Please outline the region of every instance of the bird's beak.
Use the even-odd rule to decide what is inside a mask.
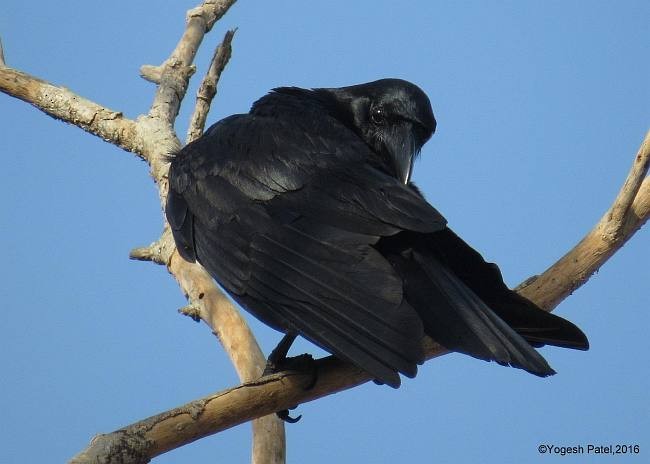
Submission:
[[[414,161],[419,151],[419,147],[415,139],[413,132],[409,124],[404,124],[396,127],[394,132],[385,142],[394,164],[395,172],[398,179],[404,184],[408,184],[412,174]]]
[[[405,185],[409,183],[412,174],[412,170],[415,156],[410,155],[401,163],[396,166],[397,171],[399,180],[405,184]]]

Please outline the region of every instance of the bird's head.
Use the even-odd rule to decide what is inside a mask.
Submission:
[[[344,122],[356,132],[380,157],[380,162],[405,184],[409,182],[412,172],[413,163],[425,142],[429,139],[436,129],[436,123],[429,99],[421,89],[412,83],[398,79],[382,79],[377,81],[341,88],[321,89],[334,97],[338,113],[343,115]]]

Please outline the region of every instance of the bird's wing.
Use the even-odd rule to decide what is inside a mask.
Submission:
[[[190,260],[197,259],[243,306],[265,322],[284,331],[295,331],[329,351],[358,365],[379,380],[393,386],[399,385],[398,371],[414,377],[417,364],[423,361],[421,342],[423,331],[420,319],[403,297],[401,279],[381,254],[372,246],[380,237],[408,229],[429,232],[445,228],[444,218],[415,192],[366,162],[373,152],[351,132],[325,120],[318,131],[301,129],[299,122],[289,124],[270,118],[241,115],[225,119],[211,128],[205,136],[181,151],[172,163],[167,215],[181,254]]]

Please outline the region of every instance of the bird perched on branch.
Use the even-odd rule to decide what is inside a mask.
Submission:
[[[282,358],[295,336],[302,336],[331,353],[364,369],[377,381],[398,388],[401,374],[412,378],[424,359],[422,340],[425,334],[450,350],[522,369],[542,377],[555,373],[534,347],[548,345],[587,350],[587,337],[571,322],[546,312],[506,287],[497,266],[488,262],[448,228],[444,217],[425,200],[410,180],[415,158],[437,127],[428,96],[414,84],[398,79],[384,79],[350,87],[306,89],[291,87],[277,88],[254,103],[249,113],[233,115],[218,122],[173,157],[169,175],[170,188],[166,212],[180,255],[188,261],[198,261],[242,307],[270,326],[286,334],[275,356]]]

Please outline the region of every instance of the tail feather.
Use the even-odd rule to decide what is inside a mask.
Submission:
[[[407,299],[418,311],[424,322],[425,332],[448,349],[464,353],[485,360],[493,360],[499,363],[521,368],[536,375],[547,376],[556,373],[545,360],[522,336],[518,334],[489,307],[466,285],[448,269],[431,256],[413,252],[410,266],[420,268],[419,275],[428,279],[429,285],[407,285],[406,291]],[[413,282],[411,277],[407,282]]]
[[[532,345],[538,347],[549,345],[565,348],[584,350],[589,350],[589,343],[585,334],[573,323],[554,314],[542,310],[533,303],[510,289],[502,294],[501,300],[486,302],[495,310],[496,314]]]
[[[500,271],[496,264],[486,262],[480,254],[449,229],[437,233],[419,236],[413,240],[417,245],[417,249],[426,250],[427,255],[433,255],[467,286],[505,322],[534,346],[552,345],[571,349],[588,350],[589,344],[586,335],[574,324],[558,316],[543,310],[530,301],[508,288],[504,282]]]

